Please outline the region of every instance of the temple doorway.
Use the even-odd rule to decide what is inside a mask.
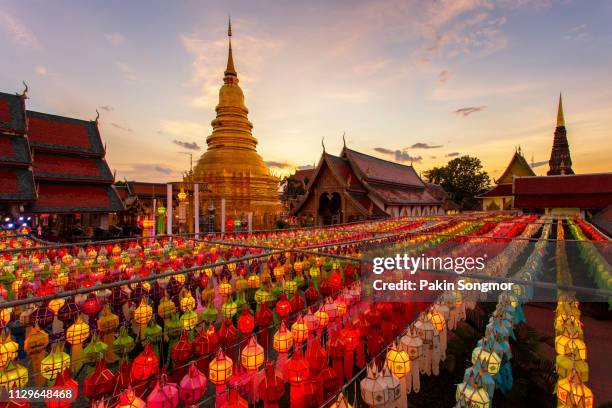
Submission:
[[[339,193],[335,192],[331,193],[327,192],[328,193],[322,193],[319,199],[318,212],[320,225],[330,225],[342,223],[342,214],[341,210],[342,206],[341,197]]]

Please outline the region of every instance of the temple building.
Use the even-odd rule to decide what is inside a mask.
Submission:
[[[312,220],[313,225],[327,225],[379,218],[444,214],[443,199],[434,197],[427,186],[412,167],[381,159],[352,150],[345,146],[338,157],[324,151],[308,184],[308,191],[290,212],[301,220]]]
[[[565,125],[564,115],[561,96],[560,95],[557,113],[557,121],[547,176],[536,176],[522,154],[520,147],[515,153],[510,163],[493,188],[477,197],[482,200],[484,211],[513,210],[530,213],[541,213],[553,215],[574,215],[583,217],[600,215],[599,219],[604,219],[605,210],[612,205],[612,173],[574,174]]]
[[[271,227],[281,211],[279,196],[279,180],[271,175],[263,160],[256,150],[257,140],[252,134],[253,125],[248,119],[248,110],[245,105],[243,92],[238,84],[238,77],[234,64],[231,42],[231,23],[228,28],[229,46],[227,65],[224,73],[223,84],[219,92],[219,102],[216,108],[216,118],[211,122],[213,130],[206,140],[208,148],[198,161],[194,171],[193,181],[206,183],[209,191],[200,193],[200,201],[205,205],[210,202],[216,207],[218,216],[223,214],[222,199],[225,204],[225,213],[227,217],[239,217],[252,212],[252,226],[256,229]],[[216,221],[219,230],[220,217]]]
[[[560,94],[559,98],[557,120],[550,160],[549,161],[549,170],[546,175],[553,175],[574,174],[567,136],[562,103],[562,97]]]
[[[507,167],[499,178],[495,182],[496,186],[476,197],[482,200],[482,209],[486,211],[504,211],[513,209],[513,180],[515,177],[536,176],[531,167],[524,158],[521,148],[519,147],[515,152]]]
[[[22,95],[0,94],[0,209],[7,218],[18,216],[30,217],[34,226],[41,226],[47,238],[54,239],[73,238],[77,236],[90,237],[102,234],[111,227],[117,212],[123,211],[123,206],[113,186],[114,178],[105,159],[105,149],[99,132],[97,120],[89,121],[25,110],[26,92]]]

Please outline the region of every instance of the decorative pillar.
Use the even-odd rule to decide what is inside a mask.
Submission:
[[[167,187],[167,205],[166,209],[167,221],[167,229],[166,233],[169,235],[172,235],[173,210],[172,195],[172,184],[168,182]]]

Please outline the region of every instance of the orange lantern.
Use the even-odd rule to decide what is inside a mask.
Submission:
[[[273,347],[277,352],[282,353],[286,353],[290,350],[293,345],[293,338],[291,333],[286,328],[284,321],[282,321],[278,331],[274,334],[273,339]]]
[[[309,330],[302,317],[300,313],[295,323],[291,326],[291,333],[293,338],[296,342],[301,344],[307,340],[309,334]]]
[[[233,373],[233,361],[228,357],[224,354],[222,350],[219,350],[216,357],[210,362],[209,367],[209,378],[212,383],[216,385],[225,385]]]
[[[264,362],[264,350],[262,346],[257,343],[255,336],[252,336],[249,340],[248,344],[242,349],[241,356],[241,363],[243,367],[249,371],[254,371],[259,369]]]

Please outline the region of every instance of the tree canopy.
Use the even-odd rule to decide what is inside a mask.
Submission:
[[[483,169],[480,159],[466,155],[454,159],[450,161],[444,166],[431,168],[424,173],[426,180],[431,183],[439,184],[444,190],[452,195],[453,200],[466,209],[473,209],[477,207],[477,200],[473,197],[490,185],[490,179],[488,175]]]

